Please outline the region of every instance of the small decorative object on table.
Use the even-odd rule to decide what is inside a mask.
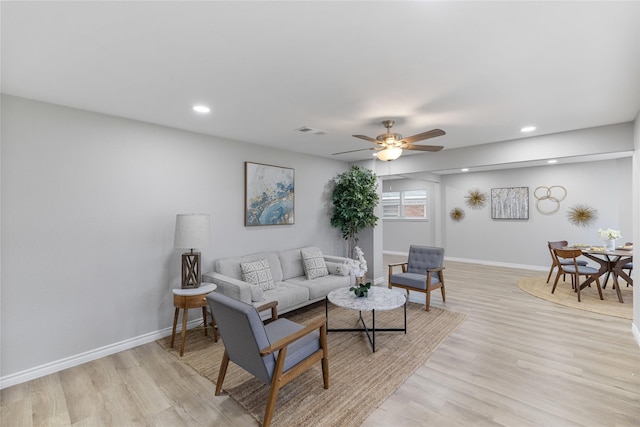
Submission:
[[[615,251],[615,240],[622,237],[620,231],[609,228],[605,230],[598,229],[598,233],[600,237],[604,240],[605,246],[606,251]]]
[[[358,297],[366,297],[368,296],[368,292],[371,286],[371,284],[372,283],[368,282],[364,284],[360,284],[356,287],[351,287],[348,291],[353,291],[357,298]]]

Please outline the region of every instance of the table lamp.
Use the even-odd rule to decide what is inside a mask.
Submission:
[[[181,284],[182,288],[196,288],[200,286],[201,280],[201,271],[200,252],[194,252],[194,248],[200,248],[209,246],[210,242],[210,218],[208,214],[177,214],[176,219],[176,223],[174,245],[175,248],[187,248],[191,250],[182,254],[182,280]]]

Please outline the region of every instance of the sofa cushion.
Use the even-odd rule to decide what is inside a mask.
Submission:
[[[263,252],[249,255],[223,258],[215,260],[214,267],[216,272],[239,280],[243,280],[240,263],[247,262],[258,261],[265,258],[268,261],[274,282],[278,282],[283,280],[282,274],[282,270],[278,256],[276,252]]]
[[[277,301],[278,303],[277,307],[278,313],[285,312],[290,307],[305,304],[309,299],[309,291],[307,287],[299,286],[286,282],[275,282],[275,289],[269,290],[264,292],[264,300],[258,303],[254,303],[256,306],[273,301]]]
[[[295,277],[301,276],[305,274],[303,264],[301,252],[300,248],[297,249],[281,251],[277,253],[281,266],[282,270],[282,280],[286,280]]]
[[[309,249],[302,249],[301,252],[305,272],[308,279],[311,280],[321,277],[327,276],[329,273],[326,266],[322,253],[318,248]]]
[[[309,299],[312,300],[325,297],[330,291],[343,287],[347,287],[351,286],[351,280],[350,276],[340,276],[331,274],[326,276],[318,278],[314,280],[309,280],[304,276],[290,279],[284,282],[299,287],[308,289]]]
[[[257,261],[240,263],[240,267],[242,271],[243,280],[259,287],[264,290],[274,289],[275,287],[270,268],[266,259],[262,259]]]

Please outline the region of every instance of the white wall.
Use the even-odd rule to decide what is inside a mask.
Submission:
[[[346,255],[346,244],[329,222],[330,180],[348,168],[346,163],[292,153],[8,96],[2,96],[1,221],[1,377],[6,378],[103,349],[164,331],[173,322],[172,287],[179,287],[181,251],[173,248],[175,214],[193,212],[210,213],[212,220],[212,246],[203,249],[204,271],[208,271],[217,257],[315,244],[327,253]],[[295,168],[295,225],[247,228],[243,226],[244,161],[250,161]]]
[[[566,240],[572,243],[603,244],[596,232],[598,228],[613,228],[621,231],[624,241],[631,241],[633,232],[631,209],[632,162],[630,157],[622,159],[564,165],[560,164],[536,167],[443,176],[445,245],[448,258],[456,258],[543,267],[548,267],[550,260],[546,241]],[[478,188],[490,196],[491,187],[529,187],[529,220],[495,220],[491,218],[490,197],[485,208],[478,210],[468,209],[463,200],[469,189]],[[559,213],[545,216],[536,209],[536,200],[532,192],[539,186],[563,186],[567,191],[567,196],[561,203]],[[597,210],[599,219],[587,227],[578,227],[569,223],[566,216],[567,210],[577,204],[588,204]],[[467,214],[461,222],[452,221],[447,213],[456,206],[462,208]]]
[[[383,191],[388,192],[392,191],[427,190],[427,220],[394,220],[396,219],[383,220],[383,242],[384,251],[390,253],[407,253],[409,248],[408,243],[417,245],[436,246],[436,226],[437,222],[436,212],[440,210],[439,184],[440,176],[432,180],[400,179],[387,180],[383,182]]]
[[[632,212],[634,232],[633,240],[637,249],[640,240],[640,111],[635,118],[634,127],[634,143],[635,151],[633,157],[633,166],[632,193],[633,205]],[[636,340],[640,346],[640,292],[633,292],[633,332]],[[637,266],[633,271],[633,277],[637,282],[639,268]],[[639,263],[636,260],[636,265]],[[636,248],[636,255],[638,251]]]

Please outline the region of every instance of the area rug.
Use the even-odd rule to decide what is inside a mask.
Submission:
[[[570,281],[565,282],[560,280],[553,295],[551,292],[554,278],[550,279],[550,283],[546,283],[546,276],[538,277],[526,278],[518,280],[518,286],[524,291],[539,298],[562,305],[570,307],[602,314],[629,319],[633,318],[632,310],[633,290],[632,286],[627,287],[624,281],[621,282],[621,291],[624,303],[619,302],[616,291],[612,288],[611,279],[603,291],[604,300],[600,300],[595,284],[582,290],[581,291],[581,302],[577,302],[577,295],[572,289]]]
[[[407,334],[400,332],[376,332],[376,352],[372,353],[370,344],[363,332],[328,332],[330,387],[326,391],[323,387],[320,362],[280,390],[272,423],[276,427],[305,425],[324,426],[357,426],[408,378],[466,318],[465,314],[456,313],[433,307],[426,313],[424,305],[409,302],[407,306]],[[224,390],[253,416],[257,421],[262,422],[269,388],[234,364],[230,363],[223,386]],[[222,342],[215,343],[200,330],[188,330],[185,346],[184,356],[179,359],[213,382],[217,381],[218,370],[224,349]],[[358,312],[329,305],[329,328],[358,328]],[[403,309],[399,309],[376,312],[376,326],[390,328],[403,327]],[[321,302],[282,316],[303,323],[313,318],[325,316],[325,303]],[[157,341],[163,348],[178,357],[178,345],[170,350],[168,337]],[[364,312],[363,316],[367,322],[371,322],[371,313]]]

